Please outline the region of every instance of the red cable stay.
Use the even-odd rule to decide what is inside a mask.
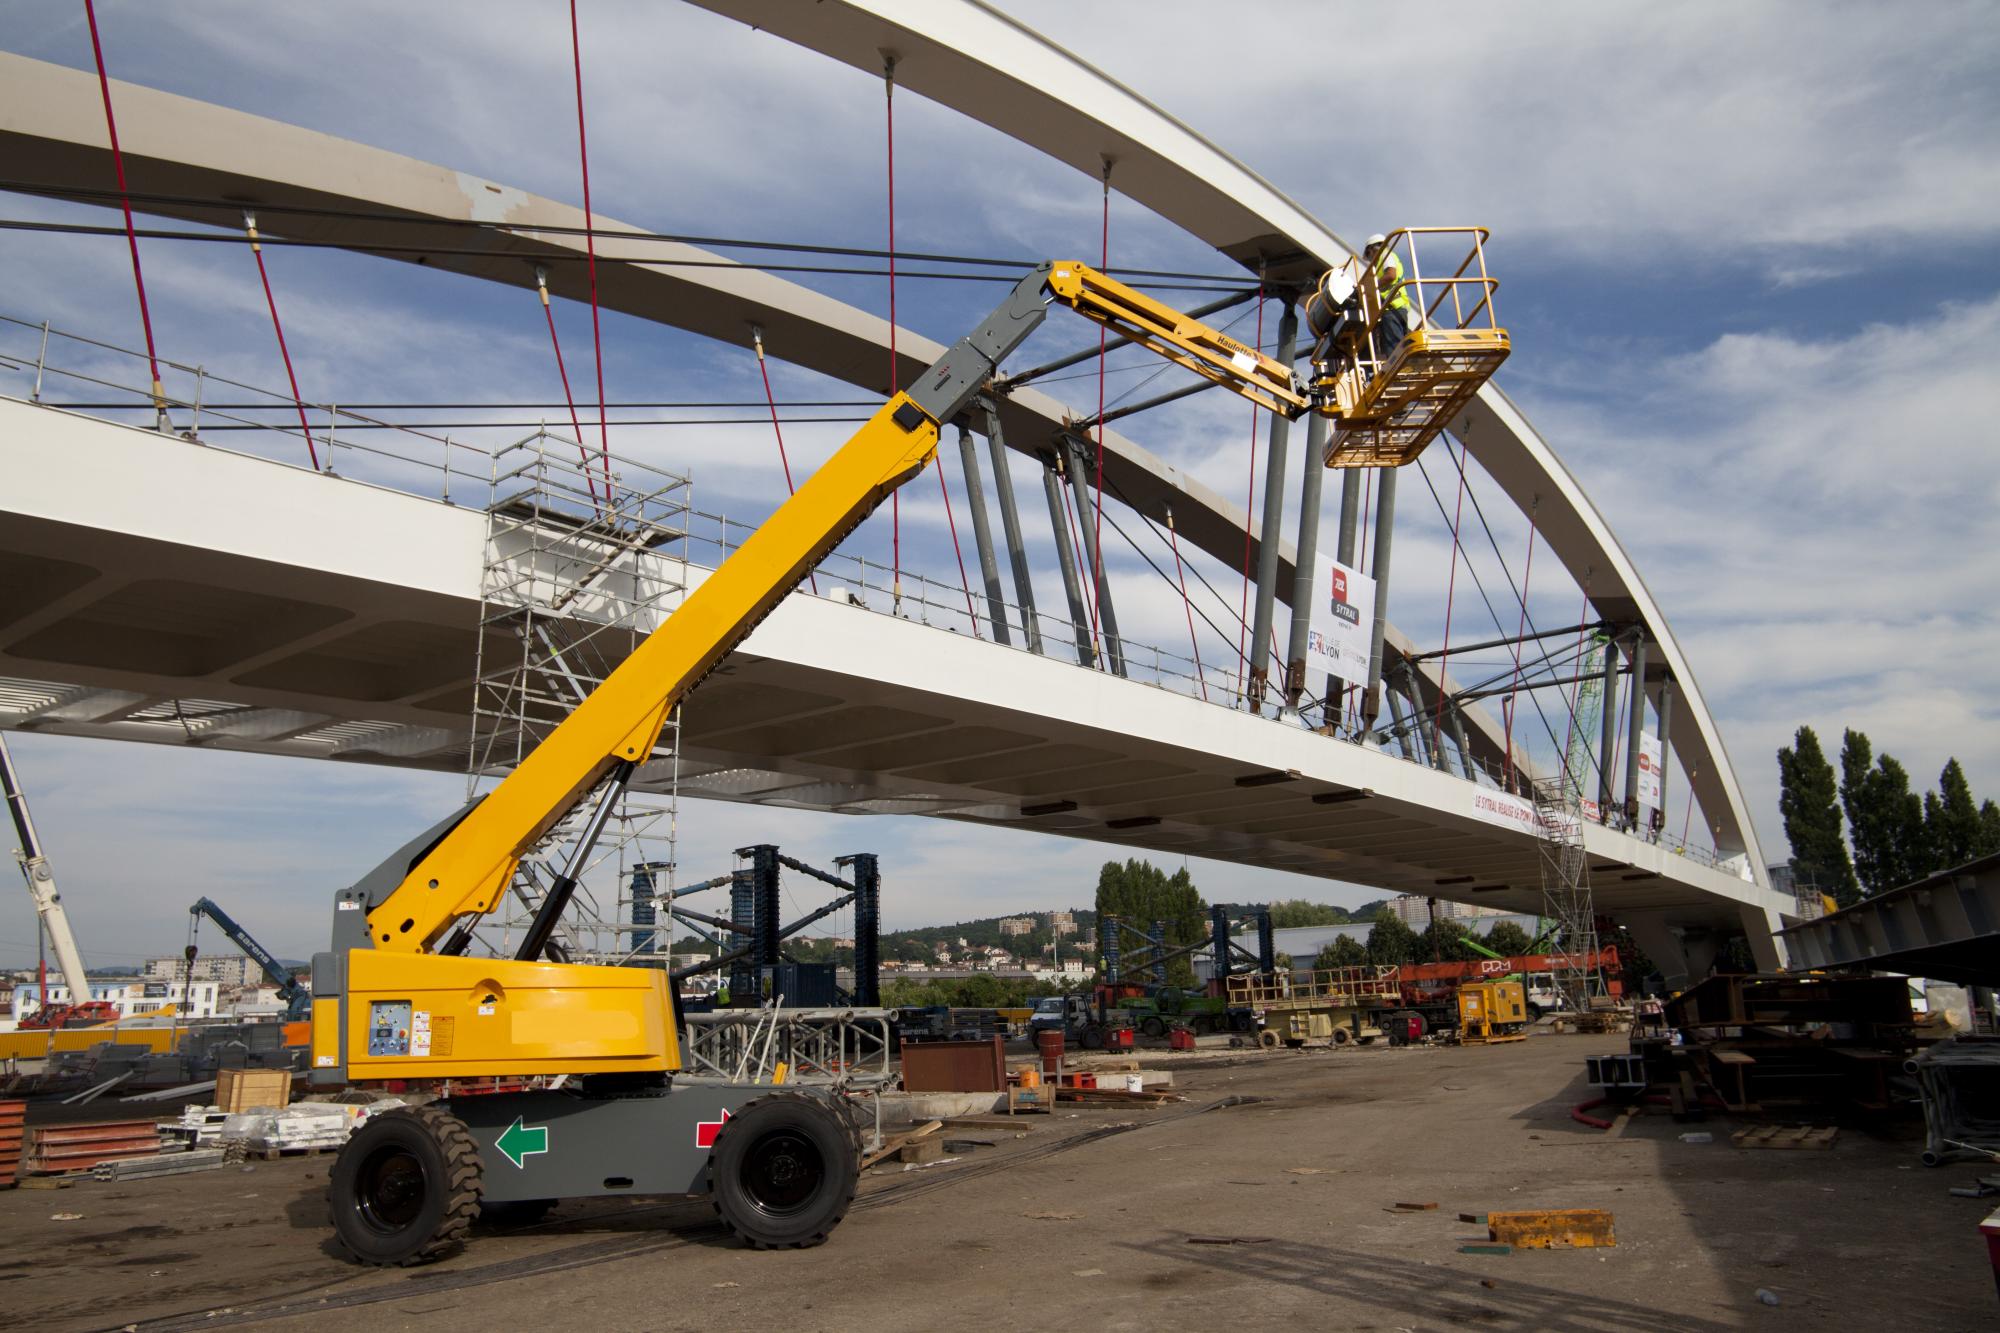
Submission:
[[[552,308],[546,284],[546,270],[537,265],[536,276],[540,302],[544,311],[569,413],[576,439],[582,471],[588,487],[594,508],[601,514],[602,509],[586,449],[582,442],[582,433],[552,312]]]
[[[1437,686],[1437,703],[1434,713],[1432,752],[1436,755],[1442,755],[1441,736],[1441,723],[1446,694],[1446,669],[1448,665],[1452,616],[1455,599],[1455,578],[1460,548],[1460,531],[1466,483],[1464,446],[1456,460],[1459,476],[1459,483],[1452,528],[1453,545],[1442,646],[1438,665]],[[1449,441],[1446,451],[1449,457]]]
[[[316,448],[300,395],[293,366],[270,284],[253,214],[246,211],[244,217],[246,230],[256,262],[281,355],[297,410],[302,434],[307,445],[312,468],[318,472]]]
[[[769,408],[783,471],[789,495],[794,494],[795,489],[767,368],[760,327],[752,325],[753,340],[758,366]],[[809,577],[814,593],[818,593],[815,571],[809,571]]]
[[[1175,562],[1177,578],[1186,616],[1196,673],[1196,678],[1203,700],[1207,701],[1206,685],[1193,621],[1191,604],[1186,590],[1184,569],[1178,548],[1177,537],[1171,507],[1165,510],[1165,519]]]
[[[591,199],[580,53],[576,0],[570,0],[570,19],[579,137],[579,153],[581,169],[592,321],[593,340],[600,425],[600,443],[601,463],[605,485],[605,503],[608,508],[611,496],[611,479],[608,451],[608,426],[602,362],[598,288],[594,243],[594,217]]]
[[[164,419],[166,409],[164,389],[156,351],[124,168],[104,59],[92,0],[85,0],[86,13],[100,85],[108,134],[123,213],[152,380],[152,393],[157,413]]]
[[[1537,528],[1539,497],[1535,496],[1531,502],[1528,543],[1521,589],[1521,612],[1514,649],[1514,661],[1509,693],[1504,710],[1505,750],[1503,757],[1507,777],[1508,791],[1516,791],[1516,770],[1513,762],[1512,733],[1520,679],[1522,647],[1521,637],[1525,628]]]
[[[1239,640],[1238,645],[1239,667],[1236,690],[1239,698],[1243,695],[1244,674],[1247,669],[1246,637],[1249,630],[1248,581],[1255,515],[1256,433],[1259,409],[1253,401],[1249,445],[1249,480],[1246,495],[1245,541],[1242,568],[1242,588],[1239,610]],[[1261,274],[1257,298],[1258,318],[1255,347],[1261,350],[1264,315],[1264,294]]]

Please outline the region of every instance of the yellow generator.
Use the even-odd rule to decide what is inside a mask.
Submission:
[[[1529,1021],[1524,987],[1520,980],[1466,982],[1458,991],[1459,1040],[1460,1044],[1488,1044],[1524,1039]]]

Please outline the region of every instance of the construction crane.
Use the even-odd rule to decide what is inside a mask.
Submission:
[[[674,1082],[681,1060],[669,979],[661,970],[545,961],[558,922],[616,805],[681,700],[884,499],[933,461],[941,429],[965,412],[1058,302],[1255,401],[1348,419],[1340,377],[1352,370],[1354,330],[1327,337],[1331,397],[1282,364],[1079,263],[1052,262],[1029,271],[981,325],[893,396],[490,791],[411,841],[335,900],[331,948],[313,958],[312,1082],[323,1087],[393,1079],[437,1086],[447,1094],[425,1107],[375,1115],[347,1142],[330,1172],[330,1207],[338,1240],[362,1262],[416,1263],[456,1249],[483,1203],[536,1207],[561,1197],[707,1193],[725,1225],[754,1248],[819,1244],[848,1210],[859,1168],[848,1121],[823,1100],[768,1087]],[[473,925],[501,902],[526,854],[592,801],[513,958],[469,956]],[[459,1079],[558,1080],[558,1085],[464,1095]]]
[[[22,1029],[85,1026],[117,1020],[117,1010],[109,1001],[92,1000],[88,976],[63,907],[52,867],[39,840],[4,734],[0,734],[0,789],[15,827],[18,844],[16,856],[35,906],[40,927],[54,954],[69,997],[66,1005],[50,1006],[44,992],[41,1010],[18,1024]]]
[[[193,965],[197,956],[196,936],[201,918],[207,916],[239,950],[256,962],[266,977],[279,990],[279,998],[286,1004],[286,1019],[295,1020],[305,1018],[311,1009],[311,990],[299,982],[279,960],[211,899],[203,896],[190,907],[189,943],[186,947],[187,981],[183,991],[184,1003],[191,1003]]]

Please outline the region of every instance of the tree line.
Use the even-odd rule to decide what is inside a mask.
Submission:
[[[1950,757],[1941,772],[1936,791],[1914,792],[1904,766],[1886,752],[1876,754],[1866,733],[1845,729],[1838,778],[1811,726],[1799,727],[1792,746],[1779,749],[1780,812],[1792,854],[1790,862],[1796,883],[1831,897],[1841,907],[2000,850],[2000,806],[1991,798],[1976,802],[1959,760]]]

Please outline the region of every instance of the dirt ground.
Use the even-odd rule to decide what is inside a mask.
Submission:
[[[1705,1146],[1679,1141],[1688,1128],[1654,1113],[1607,1134],[1570,1121],[1568,1107],[1584,1099],[1583,1056],[1623,1048],[1619,1038],[1544,1035],[1493,1048],[1272,1052],[1175,1068],[1186,1103],[1152,1110],[1090,1108],[1025,1119],[1026,1131],[951,1131],[994,1143],[942,1164],[871,1171],[854,1210],[825,1247],[803,1252],[747,1253],[723,1238],[705,1203],[634,1201],[567,1205],[532,1229],[479,1232],[463,1255],[414,1272],[359,1270],[334,1257],[325,1220],[326,1158],[290,1160],[147,1182],[0,1192],[0,1309],[10,1327],[53,1329],[369,1328],[374,1330],[783,1328],[901,1330],[961,1323],[1156,1330],[1286,1322],[1296,1327],[1393,1330],[1993,1329],[2000,1307],[1977,1226],[1995,1202],[1948,1197],[1977,1171],[1917,1166],[1916,1142],[1846,1130],[1830,1153],[1735,1150],[1720,1119]],[[1616,1214],[1616,1248],[1466,1256],[1457,1246],[1485,1237],[1458,1212],[1594,1206]],[[1396,1202],[1437,1203],[1435,1211],[1399,1212]]]

